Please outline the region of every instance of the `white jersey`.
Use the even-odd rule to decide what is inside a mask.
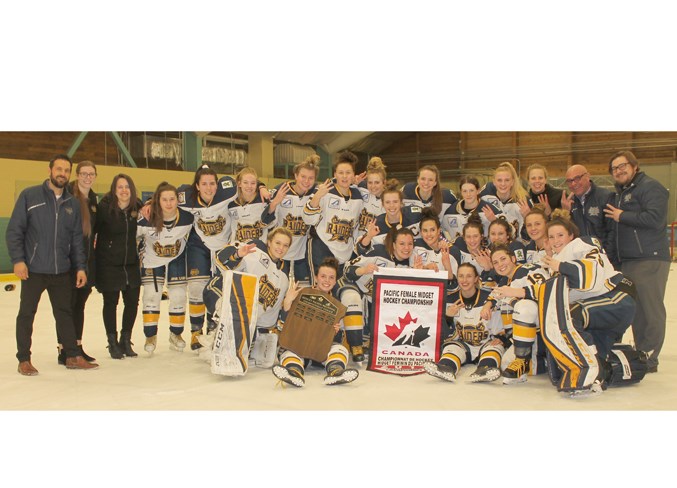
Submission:
[[[528,263],[539,264],[543,258],[546,254],[545,249],[538,248],[535,241],[531,241],[525,246],[526,262]]]
[[[285,268],[282,260],[275,263],[268,253],[266,245],[261,241],[252,241],[256,246],[255,251],[240,259],[237,255],[237,248],[244,243],[238,243],[227,247],[218,252],[216,256],[216,263],[218,268],[240,271],[256,275],[259,279],[259,295],[257,327],[270,328],[276,325],[278,320],[284,298],[289,286],[288,272]]]
[[[355,240],[354,238],[364,204],[360,191],[355,187],[350,187],[348,195],[342,195],[337,188],[333,187],[329,192],[320,199],[318,208],[311,207],[310,201],[305,205],[303,219],[309,225],[314,227],[311,231],[311,238],[318,238],[328,247],[330,251],[338,260],[340,265],[349,260],[354,250]]]
[[[306,258],[307,249],[306,247],[309,229],[309,225],[304,221],[303,216],[304,207],[312,197],[316,190],[315,186],[303,195],[299,195],[293,188],[294,182],[289,181],[288,184],[290,189],[282,201],[276,208],[271,220],[266,206],[264,213],[263,221],[269,224],[271,229],[278,226],[288,229],[292,234],[292,242],[289,249],[283,258],[286,260],[302,260]],[[281,183],[275,187],[271,193],[271,200],[282,185]]]
[[[502,277],[498,284],[500,286],[509,286],[513,288],[521,288],[525,289],[526,295],[525,299],[537,300],[533,289],[535,285],[545,282],[550,276],[548,270],[537,264],[523,264],[517,266],[513,271],[512,275],[507,277]],[[508,327],[512,327],[512,316],[515,304],[522,299],[513,297],[506,297],[497,301],[497,309],[500,309],[504,326]]]
[[[524,225],[524,218],[521,213],[519,203],[511,198],[503,201],[498,198],[494,184],[490,182],[484,187],[480,193],[482,199],[490,203],[500,210],[502,214],[502,218],[504,218],[512,225],[515,230],[515,237],[521,237]],[[530,207],[534,206],[528,196],[526,200]]]
[[[230,202],[228,206],[231,228],[230,243],[241,242],[246,242],[250,240],[260,240],[265,242],[267,238],[267,233],[272,224],[263,222],[262,217],[264,211],[267,205],[261,198],[258,193],[255,198],[250,202],[246,203],[241,203],[236,199]]]
[[[422,218],[421,212],[421,208],[417,206],[402,207],[399,222],[392,224],[388,222],[386,213],[379,216],[376,220],[376,224],[379,229],[379,234],[373,237],[371,241],[371,245],[383,244],[386,236],[393,226],[397,229],[404,227],[406,227],[410,229],[414,235],[414,239],[418,238],[420,234],[420,222]]]
[[[487,219],[483,211],[486,206],[493,211],[496,216],[503,216],[501,210],[483,198],[479,202],[478,207],[470,211],[466,210],[464,204],[464,200],[460,200],[456,204],[449,207],[441,219],[442,228],[448,233],[452,240],[462,236],[462,231],[464,226],[468,221],[471,215],[479,215],[483,226],[483,234],[486,239],[489,235],[489,226],[491,222]]]
[[[575,239],[569,243],[558,253],[553,254],[553,258],[560,261],[559,273],[566,276],[570,288],[569,297],[571,302],[603,295],[614,288],[623,277],[622,273],[615,270],[611,264],[598,239],[593,237],[583,237]]]
[[[477,294],[470,299],[462,297],[460,291],[452,292],[447,295],[447,304],[452,304],[461,299],[464,306],[461,307],[457,315],[453,317],[453,330],[450,339],[460,341],[469,347],[472,361],[478,357],[481,347],[495,337],[504,333],[504,328],[500,313],[494,311],[489,320],[483,319],[480,315],[481,310],[486,303],[489,297],[489,291],[483,290],[478,290]]]
[[[442,263],[442,255],[441,251],[434,251],[423,239],[419,238],[414,241],[414,247],[413,256],[421,256],[423,266],[433,263],[437,265],[439,272],[445,269]],[[450,261],[453,273],[456,276],[459,264],[454,256],[453,257],[450,252]]]
[[[356,230],[355,239],[359,239],[366,233],[367,225],[370,221],[375,219],[386,212],[383,207],[381,198],[370,193],[365,188],[357,187],[361,194],[364,204],[364,206],[360,214],[358,226]]]
[[[156,230],[144,217],[140,217],[137,224],[137,239],[141,239],[141,245],[139,255],[142,268],[150,269],[165,266],[178,257],[184,252],[189,234],[193,226],[194,218],[190,212],[184,210],[179,207],[174,221],[170,224],[163,227],[159,234]]]
[[[341,286],[352,283],[357,286],[360,292],[371,301],[373,285],[373,274],[366,274],[359,277],[356,273],[357,268],[373,263],[380,268],[405,267],[408,268],[412,267],[413,254],[411,259],[400,261],[394,257],[389,255],[385,247],[381,245],[376,245],[373,249],[363,256],[359,256],[346,264],[344,275],[341,281]]]
[[[196,233],[207,248],[213,251],[218,251],[229,243],[231,229],[228,208],[229,203],[237,197],[237,187],[234,179],[226,175],[217,181],[217,190],[211,202],[207,204],[202,201],[192,185],[183,185],[178,188],[178,198],[180,207],[195,215],[194,228]]]
[[[433,196],[425,200],[420,196],[419,188],[416,182],[405,183],[401,190],[403,195],[403,204],[406,206],[417,206],[423,208],[432,206]],[[444,231],[446,231],[444,220],[444,215],[448,210],[448,209],[456,204],[458,200],[451,190],[442,188],[442,207],[438,216],[441,222]],[[453,240],[450,236],[449,240]]]

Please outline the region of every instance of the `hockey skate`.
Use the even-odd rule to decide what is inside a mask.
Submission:
[[[517,357],[512,361],[502,373],[503,379],[503,384],[513,384],[525,382],[527,381],[527,377],[530,367],[531,360],[528,358],[521,358]]]
[[[145,345],[144,346],[144,350],[151,356],[156,348],[157,340],[157,335],[155,335],[150,337],[146,337]]]
[[[362,346],[351,346],[350,348],[351,358],[352,356],[352,361],[356,363],[362,363],[365,359],[364,351]]]
[[[169,344],[170,342],[169,348],[178,352],[182,352],[186,345],[186,343],[181,336],[181,334],[175,334],[170,332],[169,339]]]
[[[214,330],[208,330],[207,334],[201,334],[197,336],[197,340],[202,347],[206,348],[211,350],[213,348],[214,336]]]
[[[303,387],[305,383],[303,375],[299,370],[291,368],[286,368],[280,365],[273,365],[272,371],[275,377],[284,382],[292,385],[296,387]]]
[[[333,385],[344,384],[352,382],[358,378],[359,374],[358,370],[352,369],[346,369],[339,365],[328,368],[327,374],[323,380],[325,385]]]
[[[203,347],[201,343],[199,341],[199,337],[203,334],[201,329],[196,331],[192,331],[191,334],[191,345],[190,343],[191,350],[197,350]]]
[[[454,382],[456,378],[454,371],[448,366],[443,365],[432,362],[425,362],[423,365],[425,372],[432,376],[436,377],[449,382]]]
[[[588,388],[573,390],[565,392],[567,394],[572,398],[585,398],[591,396],[598,396],[603,392],[605,388],[603,384],[599,380],[595,380],[595,382]]]
[[[496,367],[485,366],[480,366],[470,375],[469,380],[471,383],[484,382],[491,382],[497,380],[501,375],[500,369]]]

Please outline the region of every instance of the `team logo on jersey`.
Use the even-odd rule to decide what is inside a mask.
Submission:
[[[358,230],[361,231],[365,231],[367,227],[367,225],[375,216],[367,211],[367,210],[363,208],[360,214],[359,219]]]
[[[158,257],[169,258],[173,258],[179,255],[181,248],[181,240],[176,240],[174,244],[163,245],[157,240],[153,245],[153,250]]]
[[[259,281],[259,301],[262,305],[265,311],[273,307],[277,300],[280,292],[268,278],[267,275],[263,275]]]
[[[412,213],[421,213],[421,207],[417,206],[412,206],[408,208],[410,208]]]
[[[185,204],[186,201],[185,192],[181,192],[179,193],[178,194],[178,203],[181,204]]]
[[[189,271],[189,275],[192,276],[198,276],[199,274],[199,269],[197,268],[191,268]]]
[[[626,194],[623,199],[623,201],[627,203],[628,202],[632,199],[632,194]]]
[[[223,181],[222,181],[221,185],[223,189],[230,188],[234,187],[233,186],[233,181],[231,180],[225,180]]]
[[[266,256],[265,253],[261,253],[260,262],[265,268],[268,268],[270,264],[270,261],[269,257]]]
[[[353,235],[354,223],[354,219],[348,220],[340,219],[335,216],[328,222],[326,230],[327,234],[331,235],[330,241],[336,241],[345,243],[349,242]]]
[[[598,216],[600,215],[600,211],[599,207],[590,207],[588,211],[588,214],[591,216]]]
[[[292,206],[292,202],[291,198],[286,198],[280,203],[281,207],[286,208],[291,208]]]
[[[370,194],[368,193],[364,193],[362,196],[362,198],[364,202],[368,202]]]
[[[303,221],[302,217],[296,217],[291,214],[287,214],[283,221],[283,227],[291,231],[293,236],[305,236],[308,229],[308,225]]]
[[[388,263],[387,261],[381,259],[377,259],[375,263],[377,267],[387,267]]]
[[[237,223],[236,237],[235,235],[237,241],[244,242],[255,239],[260,239],[263,234],[263,222],[257,222],[253,225]]]
[[[333,209],[338,209],[340,206],[340,200],[337,198],[330,198],[329,205],[328,203],[328,208]]]
[[[215,220],[206,220],[206,221],[201,218],[197,219],[197,226],[200,231],[206,236],[213,236],[221,234],[226,224],[226,219],[221,215]]]
[[[418,251],[418,253],[417,254],[425,261],[427,257],[428,253],[427,251]]]
[[[455,228],[457,227],[458,221],[457,217],[450,217],[448,221],[450,227]]]
[[[518,261],[523,261],[525,260],[523,250],[519,249],[516,249],[514,252],[516,257]]]
[[[233,218],[237,218],[237,210],[233,209],[229,211],[229,215]]]
[[[486,326],[481,322],[474,324],[465,324],[457,323],[457,332],[464,342],[472,346],[479,346],[489,337],[489,332],[486,328]]]

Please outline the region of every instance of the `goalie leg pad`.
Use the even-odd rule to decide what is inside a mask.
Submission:
[[[272,333],[262,333],[259,331],[256,336],[250,356],[256,366],[260,368],[271,368],[273,365],[277,356],[278,334]]]

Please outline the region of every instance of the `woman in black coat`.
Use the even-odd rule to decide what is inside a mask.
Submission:
[[[527,170],[527,180],[529,188],[529,195],[534,205],[540,203],[545,209],[546,216],[549,218],[553,210],[561,207],[561,202],[563,190],[552,187],[548,182],[548,175],[545,167],[538,164],[532,164]]]
[[[72,282],[73,286],[71,303],[73,322],[78,346],[80,353],[86,361],[92,362],[96,360],[84,352],[82,342],[84,323],[84,313],[85,305],[90,295],[95,282],[94,228],[96,224],[97,206],[97,195],[91,188],[97,176],[96,165],[90,161],[81,161],[76,168],[76,179],[68,185],[68,190],[75,198],[79,202],[83,228],[83,246],[86,256],[86,267],[87,283],[81,288],[76,288],[76,270],[72,271]],[[64,365],[66,361],[61,339],[57,331],[58,353],[58,363]]]
[[[118,174],[113,179],[110,191],[102,199],[98,206],[96,255],[97,290],[103,295],[103,320],[107,335],[109,352],[113,359],[121,359],[125,356],[136,358],[137,354],[131,348],[132,331],[137,314],[141,282],[138,253],[136,245],[136,239],[138,212],[141,206],[134,183],[128,175]],[[117,306],[121,293],[124,306],[120,336],[118,341],[117,334]]]

